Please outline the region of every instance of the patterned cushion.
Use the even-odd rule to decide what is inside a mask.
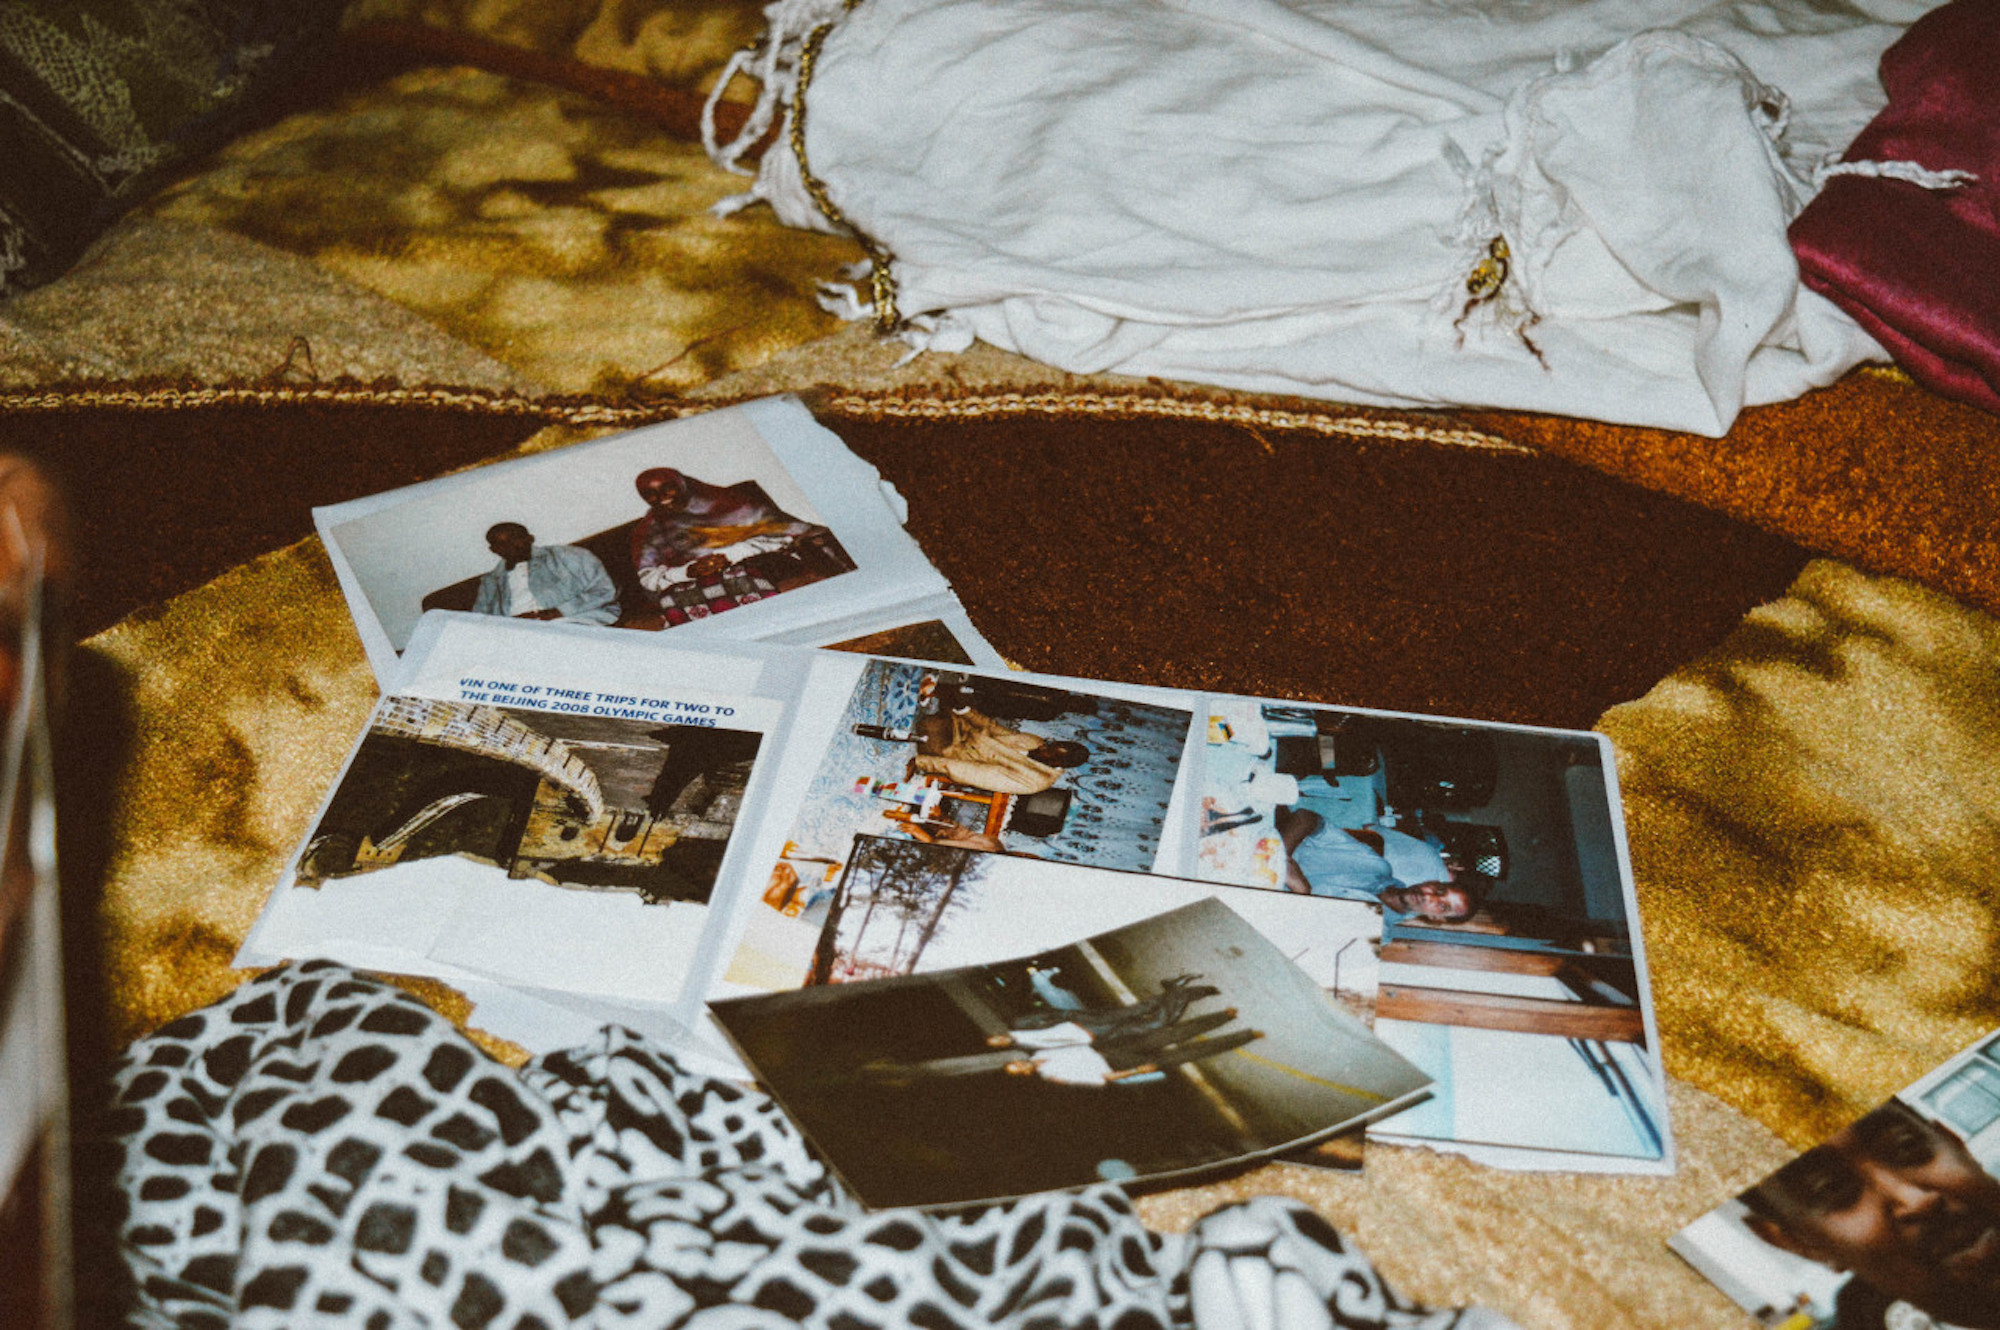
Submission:
[[[1399,1297],[1332,1228],[1303,1206],[1266,1197],[1210,1214],[1187,1238],[1148,1234],[1122,1193],[1108,1186],[935,1215],[905,1210],[866,1211],[844,1195],[771,1099],[731,1083],[690,1074],[638,1035],[609,1026],[584,1046],[531,1061],[518,1075],[484,1057],[444,1020],[407,995],[329,962],[277,968],[131,1046],[117,1069],[105,1126],[116,1141],[119,1190],[90,1209],[114,1223],[136,1301],[130,1323],[181,1330],[255,1330],[312,1323],[400,1330],[651,1327],[776,1330],[795,1325],[845,1330],[1059,1330],[1236,1330],[1275,1325],[1344,1330],[1511,1330],[1512,1322],[1478,1309],[1429,1313]]]
[[[44,282],[61,273],[99,231],[177,164],[223,140],[265,96],[298,74],[324,49],[340,20],[341,6],[324,0],[0,0],[0,234],[0,296]]]

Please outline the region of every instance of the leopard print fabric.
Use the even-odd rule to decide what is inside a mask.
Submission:
[[[983,1326],[1232,1327],[1266,1325],[1415,1329],[1506,1325],[1479,1312],[1427,1314],[1404,1303],[1310,1210],[1266,1198],[1216,1213],[1187,1237],[1161,1237],[1142,1228],[1122,1193],[1109,1187],[945,1214],[865,1210],[844,1195],[772,1100],[731,1083],[689,1074],[640,1036],[608,1027],[590,1045],[537,1059],[517,1074],[492,1061],[416,998],[327,962],[278,969],[132,1046],[114,1075],[112,1121],[120,1145],[121,1249],[136,1286],[135,1325],[191,1329],[311,1325],[533,1329],[564,1326],[746,1330],[795,1325],[857,1330],[904,1325],[942,1330]]]

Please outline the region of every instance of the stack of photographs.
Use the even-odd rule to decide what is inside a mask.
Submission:
[[[901,500],[794,397],[776,397],[485,466],[314,511],[314,517],[378,679],[387,685],[424,612],[448,610],[615,629],[830,645],[998,666],[999,657],[970,624],[945,580],[901,527]]]
[[[289,871],[244,943],[243,962],[318,954],[377,968],[672,1007],[687,986],[719,884],[752,871],[745,819],[766,801],[787,706],[783,692],[759,685],[769,657],[751,652],[675,650],[668,639],[459,615],[426,623],[396,691],[382,699]]]
[[[1372,1023],[1376,992],[1380,913],[1359,903],[1097,868],[896,838],[859,836],[837,889],[814,900],[809,908],[820,928],[803,986],[849,984],[1007,959],[1021,961],[1032,993],[1025,998],[1044,1020],[1079,1004],[1064,986],[1062,966],[1047,955],[1080,937],[1143,921],[1170,908],[1217,901],[1257,932],[1348,1022]],[[1290,1157],[1322,1167],[1359,1169],[1360,1139],[1348,1133],[1322,1139]]]
[[[1181,856],[1170,831],[1181,819],[1175,801],[1189,757],[1193,712],[1187,698],[1076,680],[1042,681],[1023,675],[993,677],[916,662],[870,659],[814,661],[807,685],[808,712],[832,719],[808,729],[816,754],[768,884],[770,910],[751,912],[731,962],[728,981],[754,989],[796,986],[820,934],[819,906],[832,894],[861,835],[1142,873],[1169,872]]]
[[[1136,1182],[1218,1167],[1297,1147],[1335,1130],[1395,1110],[1428,1084],[1422,1074],[1323,1000],[1320,990],[1265,937],[1217,900],[1205,899],[1061,946],[1012,960],[715,1003],[714,1013],[751,1066],[856,1196],[869,1206],[954,1206],[1103,1181]]]
[[[1655,1028],[1608,747],[1599,736],[1225,698],[1210,708],[1201,854],[1193,876],[1378,902],[1385,918],[1375,1031],[1435,1079],[1427,1101],[1374,1129],[1379,1138],[1457,1145],[1492,1161],[1539,1167],[1666,1172],[1672,1168]],[[1282,786],[1266,806],[1265,783]]]
[[[1018,959],[1213,896],[1273,941],[1335,1008],[1375,1023],[1375,1034],[1434,1084],[1428,1097],[1376,1122],[1373,1134],[1469,1152],[1508,1165],[1652,1171],[1670,1167],[1671,1139],[1608,754],[1597,736],[1313,707],[753,643],[721,644],[462,614],[432,614],[412,638],[396,689],[383,703],[240,957],[245,965],[310,954],[440,977],[496,1001],[530,992],[572,1012],[617,1017],[683,1041],[696,1065],[743,1071],[706,1013],[708,1002]],[[497,1031],[538,1047],[558,1037],[551,1031]]]
[[[1379,1137],[1453,1147],[1510,1166],[1670,1172],[1671,1146],[1650,996],[1608,744],[1593,734],[1385,714],[1254,699],[1123,689],[1103,682],[978,674],[905,661],[827,661],[814,667],[813,712],[838,718],[809,727],[820,762],[794,798],[798,810],[756,907],[745,914],[720,991],[768,991],[825,979],[823,924],[843,897],[858,835],[1004,855],[1038,864],[1120,869],[1367,906],[1376,922],[1383,983],[1376,1032],[1436,1081],[1427,1101],[1374,1129]]]
[[[1662,1076],[1609,745],[1588,733],[1428,718],[1006,671],[904,531],[893,494],[793,399],[772,399],[506,462],[316,513],[386,695],[237,959],[246,966],[311,955],[445,979],[472,995],[485,1027],[538,1049],[573,1041],[610,1018],[665,1038],[694,1067],[764,1079],[870,1203],[956,1204],[1099,1180],[1164,1176],[1275,1152],[1334,1167],[1359,1161],[1354,1127],[1514,1166],[1662,1172],[1673,1166]],[[1078,1124],[1042,1162],[1008,1136],[1044,1121]],[[968,1119],[960,1099],[1015,1107]]]

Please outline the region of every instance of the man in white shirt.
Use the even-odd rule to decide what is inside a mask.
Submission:
[[[618,590],[601,561],[587,550],[571,545],[537,545],[525,525],[509,522],[494,525],[486,534],[489,547],[501,562],[481,577],[472,612],[490,615],[599,624],[611,624],[619,617]]]

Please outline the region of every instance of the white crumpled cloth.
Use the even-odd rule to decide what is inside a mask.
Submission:
[[[763,158],[752,193],[794,226],[840,230],[809,194],[789,138],[801,53],[824,25],[804,92],[806,158],[835,213],[889,258],[899,332],[919,349],[961,350],[975,338],[1075,371],[1155,375],[1386,406],[1479,405],[1538,410],[1721,435],[1744,405],[1787,399],[1884,353],[1847,315],[1801,285],[1784,229],[1812,192],[1815,169],[1845,146],[1881,106],[1878,56],[1932,0],[913,0],[779,0],[765,44],[734,67],[764,79],[764,101],[743,140],[711,149],[727,165],[778,115],[787,132]]]

